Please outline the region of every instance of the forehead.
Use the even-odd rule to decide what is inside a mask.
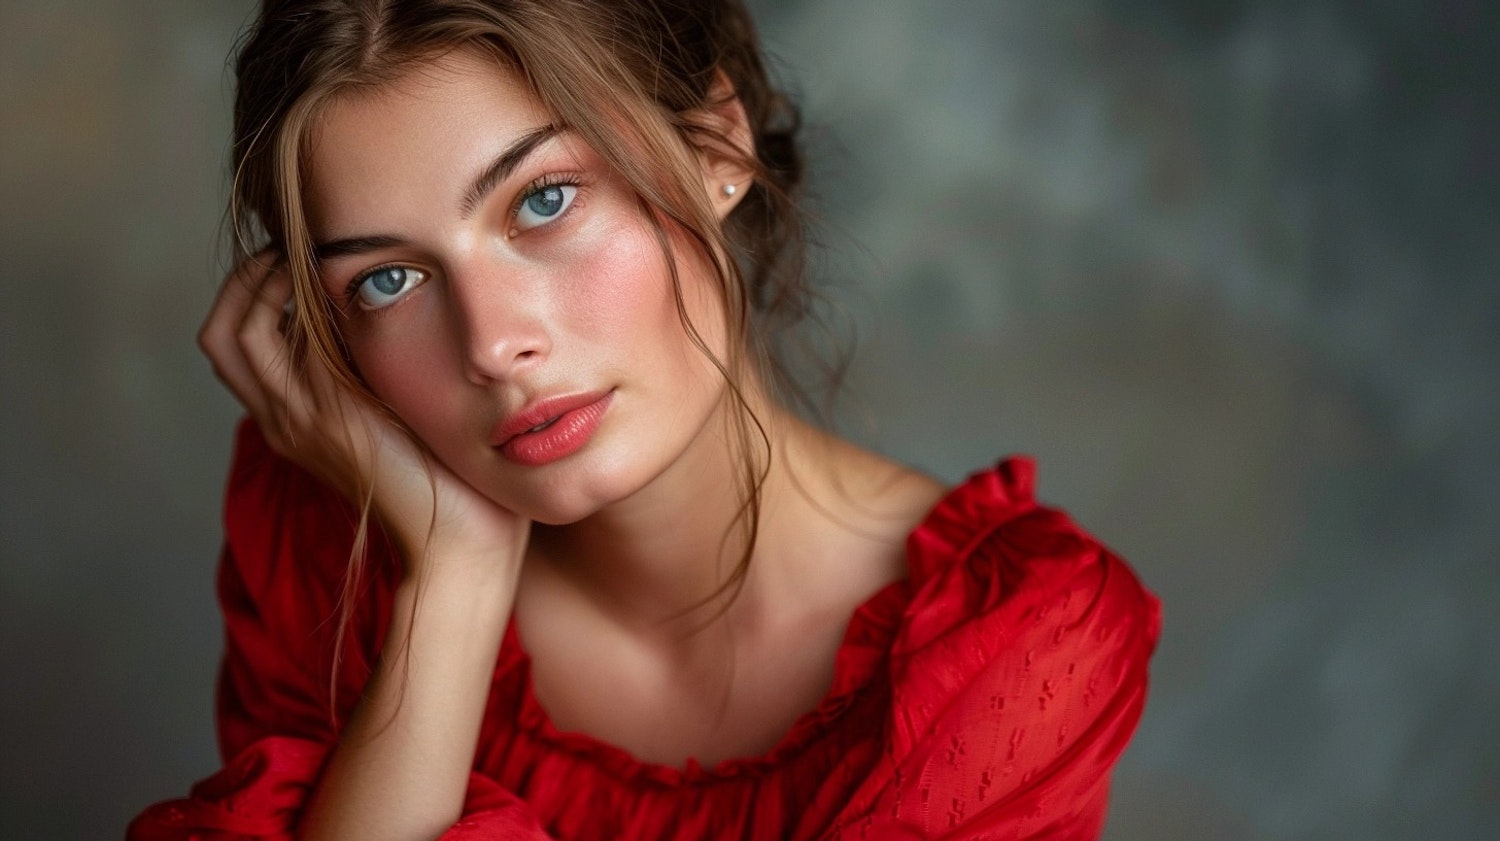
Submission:
[[[549,113],[510,67],[477,50],[460,50],[413,67],[386,86],[339,95],[324,107],[310,128],[306,147],[305,196],[310,226],[315,239],[364,234],[370,225],[399,224],[400,208],[425,203],[418,217],[430,212],[435,200],[456,206],[469,179],[515,139],[552,121]]]

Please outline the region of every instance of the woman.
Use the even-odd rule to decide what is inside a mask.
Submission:
[[[803,307],[794,198],[800,173],[791,107],[767,82],[750,20],[737,0],[268,1],[239,55],[233,216],[242,242],[262,246],[228,278],[199,338],[217,373],[247,409],[230,478],[220,588],[228,635],[217,712],[226,767],[182,800],[155,805],[131,824],[130,838],[1095,838],[1103,822],[1109,772],[1139,718],[1157,605],[1119,560],[1031,495],[1030,463],[1011,460],[952,489],[836,438],[787,412],[774,339]]]

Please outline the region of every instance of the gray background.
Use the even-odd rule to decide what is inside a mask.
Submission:
[[[1493,618],[1500,588],[1499,289],[1497,282],[1497,7],[1476,0],[1323,2],[768,0],[755,4],[784,76],[801,92],[811,121],[825,252],[816,261],[860,335],[852,431],[950,481],[1010,450],[1038,455],[1042,490],[1129,558],[1166,603],[1148,713],[1118,773],[1110,839],[1369,839],[1500,838],[1500,631]],[[130,814],[216,768],[209,713],[219,630],[211,591],[219,495],[235,409],[193,350],[192,335],[216,284],[229,89],[223,61],[251,3],[195,0],[2,0],[0,33],[0,480],[0,838],[116,838]]]

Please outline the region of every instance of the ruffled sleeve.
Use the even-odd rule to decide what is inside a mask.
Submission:
[[[892,709],[881,767],[853,797],[828,837],[872,839],[913,838],[1097,839],[1102,829],[1110,772],[1139,721],[1145,697],[1148,660],[1160,632],[1159,604],[1121,560],[1082,531],[1065,514],[1038,504],[1033,495],[1034,467],[1029,460],[1011,459],[955,489],[908,539],[914,593],[891,650]]]
[[[374,528],[357,590],[350,595],[358,606],[342,640],[337,633],[339,607],[350,562],[356,519],[350,506],[307,474],[274,454],[251,421],[240,424],[225,504],[225,544],[218,571],[218,593],[225,621],[225,652],[219,675],[216,720],[224,769],[193,786],[188,797],[156,804],[137,817],[126,831],[129,841],[292,839],[304,805],[337,739],[338,723],[346,720],[369,674],[388,619],[395,558]],[[472,774],[462,820],[443,836],[444,841],[499,837],[546,838],[522,801],[483,776]]]

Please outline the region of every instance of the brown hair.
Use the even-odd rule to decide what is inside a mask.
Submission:
[[[303,163],[309,126],[334,97],[389,84],[418,65],[457,48],[479,48],[514,70],[562,125],[575,132],[623,176],[636,192],[666,256],[679,313],[690,339],[717,365],[738,405],[733,420],[743,502],[737,522],[745,539],[741,558],[722,587],[703,602],[739,591],[754,547],[770,441],[740,387],[753,377],[782,399],[801,394],[773,346],[784,329],[802,319],[809,301],[802,270],[802,226],[796,201],[802,174],[797,111],[769,81],[751,18],[740,0],[264,0],[260,15],[240,45],[236,68],[231,219],[238,259],[268,246],[285,258],[298,304],[288,335],[295,353],[315,355],[347,387],[378,404],[346,361],[335,325],[334,307],[319,285],[302,203]],[[730,340],[726,359],[715,358],[685,314],[669,226],[707,258],[720,285]],[[726,155],[755,176],[742,200],[722,226],[702,191],[698,154]],[[736,96],[745,110],[753,142],[753,157],[748,157],[704,117]],[[339,649],[359,585],[368,503],[367,495],[342,602]]]

